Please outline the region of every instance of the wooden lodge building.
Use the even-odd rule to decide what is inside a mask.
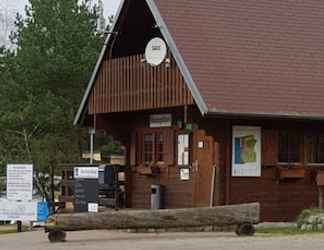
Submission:
[[[292,221],[303,208],[322,206],[322,193],[324,161],[324,2],[320,1],[222,0],[123,0],[111,30],[108,35],[75,119],[75,125],[104,129],[127,147],[128,181],[127,188],[128,206],[134,208],[150,208],[151,184],[160,184],[165,187],[164,202],[165,208],[176,208],[257,202],[261,202],[261,216],[263,221]]]

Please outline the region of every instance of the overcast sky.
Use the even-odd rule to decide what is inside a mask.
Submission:
[[[0,0],[0,47],[4,43],[8,43],[8,38],[7,40],[8,35],[10,32],[10,26],[11,28],[15,17],[16,12],[22,13],[24,12],[24,8],[25,6],[28,2],[28,0]],[[120,0],[103,0],[105,12],[105,17],[107,17],[115,13],[120,3]],[[6,24],[2,22],[2,18],[3,19],[9,20],[10,24]],[[97,0],[92,0],[93,3],[97,2]]]
[[[28,1],[29,0],[0,0],[0,7],[5,8],[3,7],[7,7],[12,10],[22,12],[24,9],[24,7]],[[115,13],[117,9],[120,2],[120,0],[103,0],[104,5],[105,9],[105,15],[107,16]],[[96,2],[96,0],[91,0],[94,2]]]

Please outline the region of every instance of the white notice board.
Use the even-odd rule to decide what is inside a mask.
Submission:
[[[8,164],[7,167],[7,198],[8,200],[17,201],[28,201],[32,200],[33,182],[33,165],[31,164]]]
[[[33,201],[25,202],[21,202],[5,200],[0,200],[0,220],[3,221],[37,221],[37,202]]]
[[[189,164],[189,134],[179,134],[178,137],[178,158],[177,162],[178,166],[188,166]]]

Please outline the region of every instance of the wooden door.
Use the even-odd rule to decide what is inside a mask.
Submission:
[[[213,177],[215,174],[214,170],[215,164],[215,146],[213,137],[207,136],[203,130],[198,130],[193,133],[192,142],[192,161],[193,183],[193,207],[208,207],[211,203],[211,199],[214,199],[214,191],[215,182],[215,178]]]

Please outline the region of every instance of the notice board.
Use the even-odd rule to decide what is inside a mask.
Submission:
[[[27,201],[32,200],[33,184],[33,165],[31,164],[8,164],[7,167],[7,199],[9,200],[16,201],[20,200],[21,201]]]
[[[99,186],[98,179],[75,179],[74,190],[74,211],[80,213],[84,212],[88,212],[88,204],[91,203],[98,203],[98,190]]]

